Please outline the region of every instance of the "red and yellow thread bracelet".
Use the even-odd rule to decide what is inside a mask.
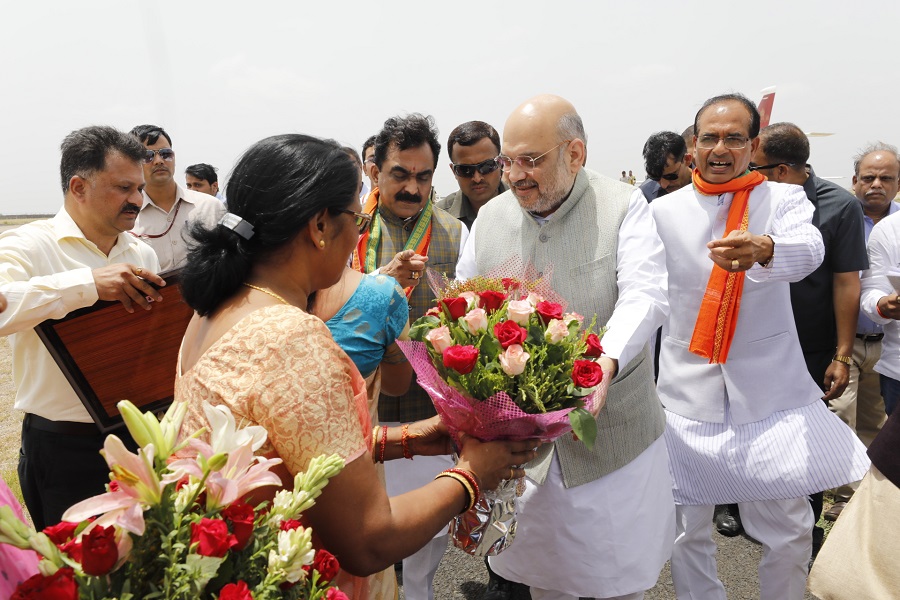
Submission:
[[[401,445],[403,453],[404,458],[412,460],[413,459],[413,455],[409,447],[409,441],[410,437],[409,428],[409,424],[404,424],[401,429]]]

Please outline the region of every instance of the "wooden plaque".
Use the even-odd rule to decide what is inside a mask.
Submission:
[[[149,312],[137,306],[134,313],[128,313],[119,302],[99,301],[92,306],[74,311],[62,319],[45,321],[34,328],[101,431],[105,433],[124,424],[115,404],[126,398],[143,411],[164,411],[173,400],[177,358],[182,339],[193,312],[181,297],[179,270],[161,274],[168,284],[159,289],[164,301],[152,303]]]

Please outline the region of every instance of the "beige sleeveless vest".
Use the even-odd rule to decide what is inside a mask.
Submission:
[[[618,230],[626,214],[632,188],[582,168],[578,174],[570,196],[542,227],[522,208],[509,190],[490,201],[480,210],[475,231],[475,254],[478,273],[486,273],[512,255],[518,255],[535,266],[539,273],[552,268],[551,286],[569,303],[567,309],[584,315],[588,323],[595,313],[601,325],[609,320],[618,298],[616,263]],[[651,355],[646,345],[644,351],[627,365],[619,365],[619,372],[610,387],[606,404],[597,418],[598,434],[593,451],[588,451],[584,445],[567,434],[551,445],[544,446],[527,470],[528,476],[542,484],[546,476],[555,450],[558,454],[566,487],[573,487],[593,481],[628,464],[662,434],[665,426],[664,414],[655,391]]]

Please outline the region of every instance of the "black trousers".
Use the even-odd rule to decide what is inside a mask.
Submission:
[[[99,452],[106,438],[105,434],[78,435],[46,431],[36,427],[29,414],[23,423],[18,468],[18,474],[25,504],[38,531],[61,521],[63,513],[72,505],[92,496],[103,493],[109,480],[109,467]],[[136,444],[124,426],[115,433],[131,451],[136,449]]]

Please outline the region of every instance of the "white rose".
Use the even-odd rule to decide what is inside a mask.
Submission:
[[[551,344],[557,344],[566,338],[569,332],[567,327],[564,321],[557,319],[552,319],[548,325],[545,332],[545,337]]]
[[[520,325],[527,325],[530,316],[535,310],[533,305],[528,300],[520,301],[511,301],[508,303],[507,312],[509,319]]]
[[[446,326],[442,326],[431,330],[425,337],[439,353],[443,354],[446,349],[453,345],[453,341],[450,334],[449,328]]]
[[[487,329],[487,320],[486,311],[481,308],[474,308],[467,313],[463,318],[468,328],[470,333],[475,334],[480,331],[483,331]]]

